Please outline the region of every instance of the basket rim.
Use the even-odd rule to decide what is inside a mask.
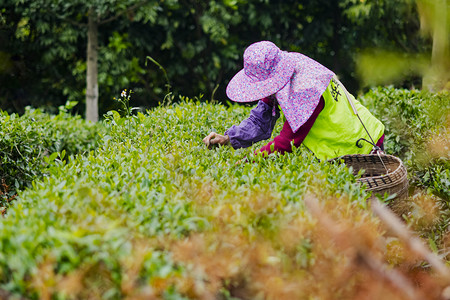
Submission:
[[[378,161],[378,163],[373,159],[376,157],[382,161],[387,161],[392,167],[392,163],[398,163],[397,167],[392,171],[382,175],[355,178],[358,183],[366,186],[366,190],[373,193],[371,197],[375,197],[376,194],[384,193],[388,193],[391,195],[395,194],[395,199],[403,199],[408,196],[408,186],[409,186],[407,170],[406,166],[400,158],[396,156],[388,154],[349,154],[338,157],[328,161],[335,162],[339,162],[344,163],[348,167],[352,166],[351,160],[357,163],[361,160],[361,163],[369,163],[381,165]],[[349,164],[345,162],[349,160]],[[364,169],[362,166],[360,169]]]
[[[333,159],[330,161],[338,161],[341,159],[345,159],[345,157],[376,157],[383,156],[391,158],[399,162],[399,164],[396,169],[391,172],[388,172],[387,174],[375,176],[370,176],[370,178],[381,178],[386,177],[398,171],[400,170],[398,169],[404,168],[406,175],[406,167],[403,162],[399,157],[393,155],[387,154],[345,154],[347,155],[340,156]],[[357,180],[364,180],[364,178],[360,178]]]

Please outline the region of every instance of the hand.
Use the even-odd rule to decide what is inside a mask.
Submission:
[[[223,145],[231,143],[228,135],[221,135],[214,132],[211,132],[210,134],[203,139],[203,143],[210,149],[212,145]]]

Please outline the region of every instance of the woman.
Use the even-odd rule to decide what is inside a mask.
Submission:
[[[332,71],[313,60],[299,53],[282,51],[270,41],[262,41],[250,45],[244,52],[244,68],[233,77],[227,88],[227,96],[232,100],[238,102],[250,102],[259,100],[257,107],[252,110],[249,118],[230,128],[222,135],[212,132],[202,140],[207,146],[231,144],[233,148],[249,147],[256,142],[270,138],[276,122],[280,115],[278,104],[286,117],[283,128],[277,137],[258,151],[269,154],[273,152],[283,153],[292,151],[292,145],[298,147],[302,144],[310,150],[321,161],[348,154],[367,154],[374,150],[383,149],[384,125],[348,93]]]

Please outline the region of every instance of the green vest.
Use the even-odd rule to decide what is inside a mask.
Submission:
[[[325,101],[324,109],[320,112],[310,131],[303,142],[303,145],[313,152],[318,159],[325,160],[349,154],[369,154],[374,146],[364,141],[360,141],[361,148],[356,146],[357,140],[361,138],[371,141],[366,131],[358,118],[354,113],[350,104],[346,97],[343,86],[334,79],[332,79],[326,90],[322,95]],[[375,143],[377,142],[384,132],[384,125],[351,95],[350,95],[361,119]]]

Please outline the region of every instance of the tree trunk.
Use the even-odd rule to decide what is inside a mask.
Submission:
[[[436,69],[437,76],[435,89],[439,90],[442,89],[447,81],[446,74],[448,72],[446,66],[447,61],[449,52],[448,27],[447,20],[448,22],[447,11],[447,0],[437,0],[435,4],[436,5],[435,10],[435,23],[433,37],[432,64],[433,69]]]
[[[447,0],[435,0],[435,2],[427,5],[434,5],[433,10],[433,19],[428,21],[431,23],[433,44],[432,46],[431,65],[430,71],[424,77],[424,87],[432,91],[437,91],[443,88],[448,79],[448,72],[447,68],[449,51],[448,26],[447,5]]]
[[[92,9],[90,9],[88,17],[88,35],[87,52],[87,56],[86,97],[86,119],[90,121],[97,122],[98,120],[98,21],[96,16]]]

